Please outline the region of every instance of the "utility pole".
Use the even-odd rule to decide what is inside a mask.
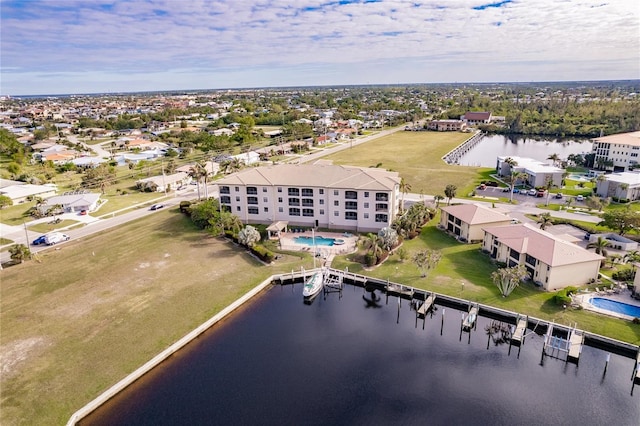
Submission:
[[[165,195],[166,197],[167,193],[167,190],[165,182],[165,181],[164,163],[162,159],[161,161],[162,175],[162,182]]]
[[[23,218],[23,226],[24,226],[26,241],[26,245],[28,249],[30,245],[30,243],[27,226],[26,227],[26,223]],[[29,258],[32,259],[32,255],[30,249],[29,252]]]

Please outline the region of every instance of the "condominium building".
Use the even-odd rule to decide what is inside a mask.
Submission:
[[[592,280],[597,279],[601,262],[605,258],[584,249],[573,243],[528,224],[486,227],[482,248],[498,261],[505,263],[509,268],[518,265],[524,265],[532,280],[546,290],[553,291],[572,285],[584,285]]]
[[[600,168],[605,168],[608,170],[623,171],[637,165],[639,160],[640,146],[640,131],[618,134],[596,138],[593,139],[593,145],[592,150],[595,154],[594,165]]]
[[[278,221],[286,221],[291,225],[320,227],[330,229],[353,230],[359,232],[375,232],[382,228],[390,225],[397,215],[400,205],[400,178],[398,172],[390,172],[382,169],[320,164],[283,164],[278,165],[249,168],[233,174],[218,181],[221,207],[235,214],[245,223],[268,224]]]
[[[627,172],[613,173],[602,175],[602,177],[597,179],[596,188],[596,194],[601,197],[604,198],[610,197],[619,200],[626,200],[635,201],[640,199],[640,172],[636,171],[632,172]]]
[[[529,158],[512,156],[498,156],[497,159],[496,171],[499,176],[510,176],[511,172],[519,172],[526,173],[526,184],[532,187],[540,187],[547,186],[547,182],[550,180],[552,184],[557,187],[561,187],[564,170],[537,160]],[[508,159],[515,161],[515,165],[509,164]]]

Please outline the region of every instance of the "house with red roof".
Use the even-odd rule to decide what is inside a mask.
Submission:
[[[469,126],[472,126],[480,124],[490,124],[492,117],[491,112],[468,112],[463,115],[459,118],[463,121]]]

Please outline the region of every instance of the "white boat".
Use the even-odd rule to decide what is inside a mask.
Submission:
[[[310,298],[318,294],[322,290],[324,282],[324,275],[322,271],[316,271],[305,283],[303,289],[303,294],[304,298]]]

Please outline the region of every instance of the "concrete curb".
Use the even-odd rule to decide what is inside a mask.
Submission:
[[[107,390],[72,415],[67,423],[67,426],[72,426],[124,389],[150,371],[179,350],[198,337],[211,327],[248,301],[261,292],[273,282],[273,276],[268,278],[208,320],[173,344]]]

